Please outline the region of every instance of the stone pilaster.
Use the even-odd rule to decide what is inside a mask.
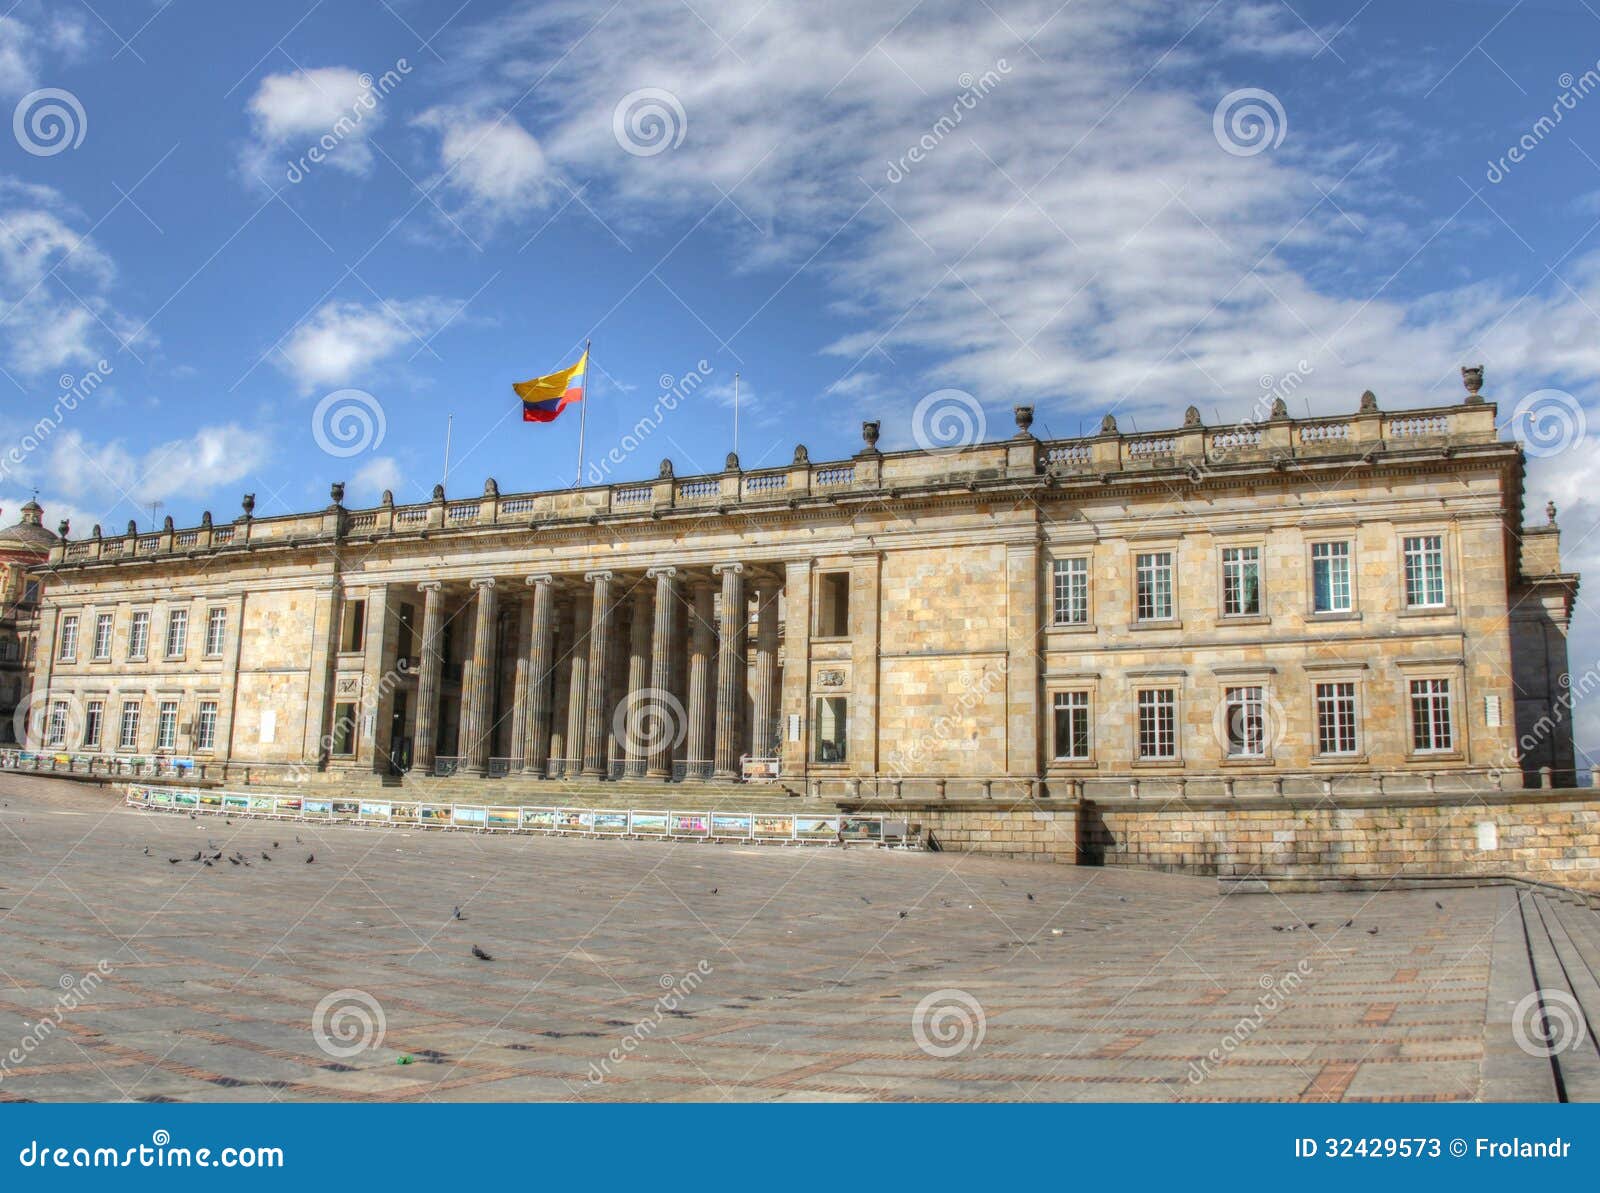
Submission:
[[[714,637],[715,629],[714,586],[708,581],[696,578],[692,587],[693,607],[690,613],[690,634],[691,644],[688,662],[688,718],[687,761],[694,765],[710,762],[711,738],[710,734]]]
[[[848,711],[848,758],[850,773],[859,776],[875,775],[878,763],[878,708],[882,558],[880,552],[874,551],[856,557],[851,572],[850,623],[853,688],[852,701]]]
[[[510,740],[508,753],[515,766],[525,767],[529,748],[527,711],[533,679],[531,659],[531,642],[533,630],[533,601],[530,595],[522,601],[519,609],[517,646],[515,655],[512,706],[510,714]]]
[[[740,777],[740,756],[742,743],[740,728],[742,706],[746,698],[744,681],[747,614],[744,592],[744,565],[740,563],[717,564],[712,571],[721,578],[721,630],[718,656],[714,767],[713,778],[735,780]]]
[[[629,778],[643,776],[649,751],[650,735],[655,731],[656,717],[659,707],[647,692],[651,670],[651,639],[653,616],[652,593],[643,583],[634,590],[627,670],[627,687],[623,702],[626,709],[622,745],[626,763],[625,773]]]
[[[646,774],[651,778],[665,780],[671,778],[672,752],[685,730],[679,716],[682,711],[671,696],[672,670],[677,613],[676,568],[667,567],[649,570],[646,577],[655,580],[654,623],[651,646],[650,685],[659,710],[661,732],[652,739]]]
[[[1041,747],[1041,688],[1042,664],[1040,650],[1041,621],[1042,559],[1038,541],[1013,545],[1007,548],[1007,586],[1008,592],[1006,698],[1006,774],[1031,779],[1042,774]]]
[[[320,767],[327,759],[326,739],[331,721],[340,616],[342,603],[337,580],[318,581],[315,597],[308,687],[301,757],[303,763]],[[160,642],[152,638],[151,653],[155,657]],[[152,635],[166,623],[163,619],[152,626]],[[190,631],[194,631],[194,617],[190,616]],[[145,724],[141,721],[142,737]]]
[[[592,584],[587,692],[583,707],[582,736],[582,776],[589,778],[603,778],[608,774],[606,710],[610,668],[613,572],[605,571],[585,573],[585,580]]]
[[[491,738],[490,723],[495,666],[494,648],[497,608],[497,592],[494,578],[472,580],[471,587],[477,593],[472,650],[464,665],[459,754],[463,771],[475,775],[487,774]]]
[[[773,757],[780,748],[781,735],[778,726],[778,671],[779,629],[778,625],[779,583],[775,578],[761,577],[755,584],[758,623],[757,627],[753,695],[752,752],[759,757]]]
[[[421,633],[421,649],[414,728],[413,768],[425,775],[433,770],[436,752],[438,704],[442,667],[442,586],[439,581],[420,583],[418,589],[424,593],[424,609]]]
[[[552,686],[549,678],[554,665],[555,605],[552,576],[545,574],[527,577],[526,584],[533,589],[528,604],[529,624],[525,658],[526,682],[524,701],[519,711],[522,722],[522,769],[525,774],[543,775],[547,764],[549,747],[548,724],[550,720]]]
[[[387,735],[388,725],[386,719],[392,698],[393,681],[385,682],[392,668],[396,620],[389,607],[389,590],[387,585],[374,585],[367,590],[362,686],[358,703],[358,719],[356,764],[363,769],[381,774],[388,768]]]
[[[781,712],[784,718],[797,718],[801,729],[798,740],[791,740],[785,732],[781,748],[782,774],[802,777],[807,770],[810,713],[808,707],[810,671],[810,634],[812,622],[812,567],[808,560],[799,560],[786,563],[785,624],[784,628]]]

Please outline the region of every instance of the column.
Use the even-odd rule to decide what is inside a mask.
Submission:
[[[334,580],[317,581],[314,601],[312,639],[310,646],[309,681],[300,760],[303,764],[320,768],[326,761],[328,753],[327,735],[331,719],[342,596]],[[153,617],[151,655],[155,655],[160,644],[156,636],[165,622]],[[192,633],[196,620],[191,611],[190,624]],[[174,607],[185,607],[189,602],[174,602]]]
[[[413,768],[425,774],[433,772],[437,733],[437,709],[442,667],[441,653],[442,611],[441,582],[434,581],[419,584],[417,588],[424,593],[424,610],[421,634],[421,656],[417,689],[417,706],[415,712],[413,752]]]
[[[575,777],[581,766],[588,681],[589,643],[592,613],[592,601],[587,595],[579,594],[573,601],[573,639],[569,649],[569,680],[567,688],[567,716],[563,752],[564,756],[562,774],[566,777]]]
[[[662,708],[659,696],[647,692],[652,668],[651,636],[654,613],[650,590],[642,584],[636,587],[633,602],[627,674],[627,688],[624,698],[625,716],[622,746],[626,761],[625,773],[630,779],[644,775],[653,737],[661,728],[660,716],[668,710]],[[667,734],[670,740],[671,729],[668,725]]]
[[[671,779],[672,753],[685,732],[681,709],[671,694],[677,598],[675,585],[676,569],[668,567],[649,570],[646,577],[655,580],[654,623],[651,645],[650,680],[653,698],[658,704],[660,730],[650,743],[647,777],[662,780]]]
[[[810,680],[810,634],[812,622],[812,568],[809,559],[786,563],[785,624],[783,655],[781,715],[785,718],[797,718],[802,731],[794,741],[785,731],[782,749],[782,771],[787,776],[803,776],[807,771],[810,712],[807,706]]]
[[[610,626],[612,607],[611,585],[614,573],[607,571],[585,573],[585,580],[593,585],[590,619],[587,696],[583,706],[582,739],[582,776],[588,778],[604,778],[608,774],[606,709],[609,680]]]
[[[357,764],[375,773],[385,773],[388,768],[388,717],[395,680],[393,675],[396,620],[389,609],[389,588],[385,584],[369,587],[366,596],[366,635],[362,646],[364,653],[362,688],[358,705]]]
[[[531,595],[523,600],[519,611],[517,649],[514,664],[514,682],[511,714],[509,755],[515,765],[526,770],[526,760],[533,747],[528,734],[528,712],[531,690],[536,681],[532,668],[533,599]]]
[[[744,567],[742,563],[715,564],[712,573],[721,577],[721,627],[717,673],[717,698],[715,728],[714,778],[736,780],[740,777],[741,736],[739,732],[741,706],[745,698],[744,661],[747,614],[744,596]]]
[[[872,776],[877,773],[879,740],[877,711],[880,657],[881,552],[858,553],[852,565],[849,619],[853,686],[847,712],[848,756],[851,775]]]
[[[758,621],[755,661],[752,750],[757,757],[773,757],[781,750],[778,729],[778,584],[776,578],[762,577],[755,583]]]
[[[692,621],[690,629],[691,645],[688,664],[688,733],[686,777],[705,778],[709,776],[711,683],[715,610],[713,585],[708,581],[697,578],[693,584],[693,607],[690,614]]]
[[[471,580],[471,587],[477,593],[472,651],[464,666],[459,752],[462,770],[480,776],[487,773],[490,740],[489,725],[494,677],[494,643],[497,609],[496,587],[494,578]]]
[[[543,775],[547,766],[549,739],[547,726],[551,716],[552,690],[550,675],[554,662],[555,606],[552,575],[544,574],[526,577],[526,584],[534,590],[528,603],[530,623],[527,640],[525,705],[522,709],[523,774]]]

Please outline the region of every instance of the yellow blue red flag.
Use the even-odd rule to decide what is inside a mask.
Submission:
[[[569,403],[582,401],[586,394],[586,375],[588,363],[587,347],[576,364],[560,371],[512,385],[523,404],[523,420],[527,422],[546,423],[555,420]]]

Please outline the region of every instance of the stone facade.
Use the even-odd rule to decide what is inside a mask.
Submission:
[[[29,571],[48,561],[51,549],[60,537],[43,527],[43,511],[36,501],[29,500],[21,509],[19,521],[0,532],[0,746],[21,744],[26,736],[25,725],[29,715],[31,673],[35,658],[42,580]]]
[[[1461,406],[1294,421],[1280,409],[1260,422],[1134,434],[1039,442],[1022,407],[1015,437],[954,452],[878,452],[874,423],[850,460],[743,471],[733,457],[722,474],[567,490],[503,496],[492,479],[479,496],[347,510],[340,485],[322,512],[235,521],[56,543],[46,568],[36,680],[67,731],[30,744],[64,752],[193,757],[219,777],[371,781],[388,774],[706,781],[773,772],[811,795],[971,798],[996,788],[1063,801],[1141,793],[1271,795],[1330,790],[1476,790],[1571,782],[1575,758],[1564,708],[1565,633],[1578,578],[1561,572],[1556,526],[1522,527],[1523,453],[1496,433],[1495,408],[1474,396]],[[109,652],[94,658],[95,629],[109,616]]]

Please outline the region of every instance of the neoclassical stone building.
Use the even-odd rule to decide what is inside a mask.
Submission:
[[[51,549],[60,539],[43,525],[43,510],[34,499],[23,504],[18,522],[0,531],[0,746],[21,744],[24,734],[17,731],[19,722],[25,722],[35,654],[41,579],[29,570],[48,561]]]
[[[1505,789],[1572,782],[1575,752],[1564,706],[1566,632],[1578,578],[1561,570],[1554,517],[1523,525],[1524,453],[1500,437],[1474,369],[1462,405],[1383,412],[1369,393],[1349,415],[1296,421],[1279,405],[1258,421],[1208,428],[1193,409],[1180,429],[1130,435],[1108,417],[1095,437],[1041,442],[1021,406],[1014,437],[954,451],[879,452],[874,422],[853,458],[743,471],[732,456],[724,472],[582,488],[505,495],[491,479],[479,495],[348,510],[341,484],[318,513],[236,519],[55,542],[47,566],[35,679],[47,707],[31,745],[74,754],[192,757],[229,782],[478,783],[507,792],[562,778],[666,783],[772,775],[806,794],[974,795],[1017,792],[1057,800],[1144,789],[1247,796],[1322,791]]]

